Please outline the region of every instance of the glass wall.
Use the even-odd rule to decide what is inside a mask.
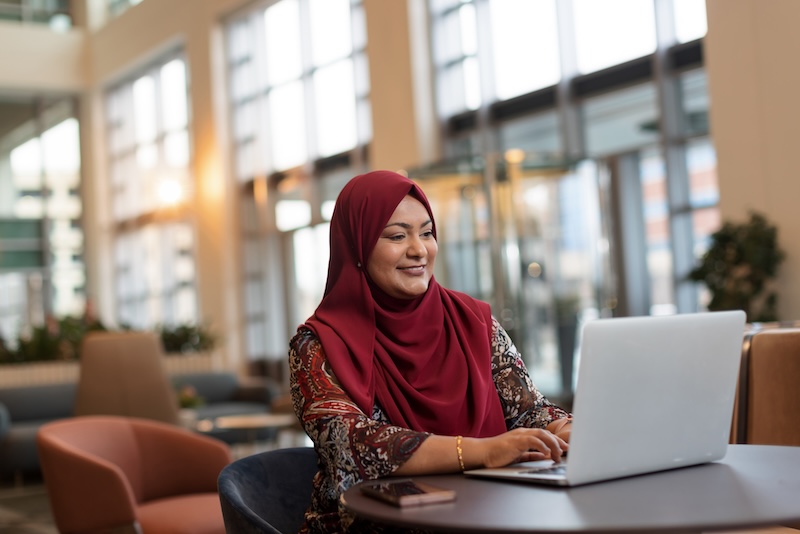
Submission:
[[[237,14],[226,23],[227,57],[232,116],[234,174],[241,185],[239,199],[244,261],[245,349],[248,360],[285,355],[287,333],[311,315],[324,291],[328,247],[327,226],[336,196],[346,180],[364,169],[364,147],[372,137],[364,12],[360,0],[281,0]]]
[[[429,0],[438,111],[444,122],[446,157],[461,160],[479,157],[504,161],[504,155],[520,150],[529,159],[558,168],[559,160],[567,167],[553,179],[522,179],[524,207],[515,217],[514,235],[526,235],[519,228],[540,228],[542,238],[521,238],[518,242],[524,282],[519,309],[507,308],[496,292],[507,282],[494,277],[490,300],[505,326],[515,332],[536,380],[555,393],[568,391],[569,381],[564,375],[565,358],[551,356],[562,352],[566,341],[558,338],[559,311],[567,294],[580,305],[580,316],[677,313],[702,309],[705,296],[686,277],[690,263],[703,253],[708,236],[719,227],[713,143],[708,134],[708,93],[702,63],[702,39],[706,31],[705,6],[703,0],[529,0]],[[506,175],[484,169],[478,187],[490,187]],[[455,288],[481,295],[475,288],[452,277]],[[594,251],[589,257],[569,251]]]
[[[82,214],[79,127],[72,98],[54,99],[39,97],[8,97],[0,101],[0,338],[14,348],[19,336],[29,336],[33,327],[41,327],[50,319],[82,315],[86,304],[86,278],[83,254]]]
[[[113,222],[114,275],[117,322],[135,328],[152,328],[160,324],[194,323],[198,320],[197,300],[195,286],[194,231],[189,208],[193,194],[193,181],[189,168],[191,145],[188,132],[189,117],[187,77],[185,62],[180,54],[172,54],[108,91],[106,98],[106,109],[109,155],[110,216]]]

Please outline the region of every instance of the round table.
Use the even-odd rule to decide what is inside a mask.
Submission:
[[[460,474],[410,477],[457,491],[455,502],[400,509],[367,497],[360,492],[358,485],[345,492],[342,497],[344,505],[358,516],[379,523],[441,531],[523,533],[631,532],[685,533],[800,523],[800,447],[745,445],[730,445],[724,459],[713,463],[569,488],[557,488],[516,482],[471,478]]]

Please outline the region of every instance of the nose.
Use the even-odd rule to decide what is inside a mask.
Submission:
[[[423,257],[427,255],[427,249],[425,245],[421,239],[417,236],[413,236],[409,242],[409,245],[407,251],[407,256],[416,258]]]

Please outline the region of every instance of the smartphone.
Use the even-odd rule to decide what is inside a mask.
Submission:
[[[409,479],[399,479],[379,482],[375,484],[361,486],[361,491],[366,495],[400,507],[417,506],[425,504],[447,502],[455,500],[456,495],[454,490],[437,487],[423,482]]]

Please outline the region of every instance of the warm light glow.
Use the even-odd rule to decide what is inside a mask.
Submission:
[[[264,176],[260,176],[255,178],[253,184],[253,191],[255,203],[259,206],[266,206],[267,198],[268,194],[267,181]]]
[[[518,164],[524,161],[525,157],[525,152],[520,149],[510,149],[505,152],[505,157],[506,161],[510,164]]]
[[[162,206],[173,206],[179,204],[183,199],[183,189],[176,179],[166,179],[161,181],[158,187],[158,198]]]

